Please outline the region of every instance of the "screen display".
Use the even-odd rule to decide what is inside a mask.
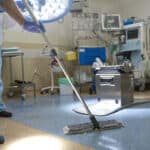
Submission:
[[[119,14],[114,14],[106,15],[108,14],[103,14],[101,18],[102,24],[102,29],[106,31],[107,30],[111,31],[120,30],[122,25],[121,24],[121,19]]]
[[[138,29],[133,29],[135,30],[131,30],[127,31],[127,39],[130,39],[128,40],[133,39],[137,39],[139,35],[139,33]]]
[[[119,23],[119,19],[118,16],[106,16],[105,20],[104,21],[104,26],[107,28],[119,28],[120,27]]]

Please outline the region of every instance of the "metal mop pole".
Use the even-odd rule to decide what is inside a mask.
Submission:
[[[76,89],[71,80],[69,76],[61,63],[57,56],[57,54],[54,54],[54,58],[55,58],[59,66],[63,72],[65,76],[70,84],[77,97],[79,100],[83,105],[86,111],[89,116],[90,119],[92,123],[94,128],[100,128],[99,125],[99,124],[94,115],[92,114],[84,100],[83,100]],[[24,4],[28,11],[31,16],[37,25],[38,23],[39,25],[39,22],[33,13],[32,10],[29,5],[27,1],[28,0],[23,0]],[[43,32],[39,29],[42,36],[44,40],[48,45],[49,48],[52,49],[51,43],[49,41],[45,33]]]

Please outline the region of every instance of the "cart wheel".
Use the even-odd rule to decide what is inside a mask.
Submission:
[[[99,101],[101,101],[101,98],[99,97],[96,99]]]
[[[119,102],[118,98],[117,100],[116,98],[115,103],[118,104]]]

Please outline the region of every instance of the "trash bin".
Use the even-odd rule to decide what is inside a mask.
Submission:
[[[58,80],[60,92],[60,95],[72,95],[73,93],[73,92],[72,88],[70,84],[66,78],[59,78]],[[71,79],[72,81],[74,80],[72,79]]]

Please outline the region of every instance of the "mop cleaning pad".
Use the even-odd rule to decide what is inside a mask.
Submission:
[[[74,125],[69,125],[63,128],[64,134],[78,134],[85,133],[89,132],[96,131],[108,130],[115,129],[123,127],[122,123],[118,122],[115,120],[109,120],[107,121],[99,121],[98,123],[100,128],[99,129],[95,129],[93,128],[93,124],[89,122],[89,123],[78,124]]]

